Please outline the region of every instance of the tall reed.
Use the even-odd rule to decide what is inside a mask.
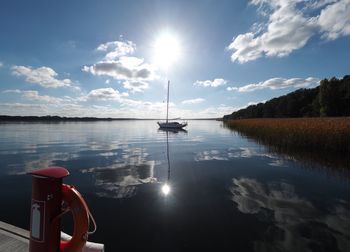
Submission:
[[[224,122],[224,125],[229,128],[233,129],[245,135],[253,138],[262,143],[282,149],[294,148],[299,148],[305,151],[322,151],[340,154],[350,154],[350,117],[343,118],[297,118],[275,119],[250,119],[228,120]]]

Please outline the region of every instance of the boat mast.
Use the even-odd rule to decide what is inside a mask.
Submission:
[[[168,123],[168,113],[169,99],[169,90],[170,80],[168,80],[167,96],[167,112],[166,119],[166,123]]]

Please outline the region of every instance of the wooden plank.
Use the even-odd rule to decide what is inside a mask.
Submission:
[[[17,234],[15,235],[21,236],[26,239],[29,240],[29,231],[15,226],[9,224],[4,222],[0,221],[0,230],[3,230],[12,233]]]
[[[0,252],[29,252],[29,231],[20,228],[0,221]],[[102,244],[87,242],[82,252],[104,252],[104,245]],[[62,232],[61,235],[62,239],[66,239],[66,240],[71,238],[70,236]]]
[[[11,251],[12,252],[27,252],[29,249],[29,240],[17,235],[10,232],[6,232],[5,230],[1,229],[0,230],[0,251],[3,252],[7,252]]]

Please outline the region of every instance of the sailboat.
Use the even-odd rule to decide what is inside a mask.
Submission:
[[[161,129],[181,129],[187,126],[187,122],[183,122],[181,123],[174,121],[170,122],[168,118],[169,104],[169,92],[170,80],[168,80],[167,93],[167,106],[166,121],[164,122],[157,122],[157,123]]]

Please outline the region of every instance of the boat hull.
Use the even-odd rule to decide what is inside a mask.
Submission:
[[[168,122],[157,122],[160,128],[167,129],[181,129],[187,126],[187,123],[170,122],[166,123]]]

